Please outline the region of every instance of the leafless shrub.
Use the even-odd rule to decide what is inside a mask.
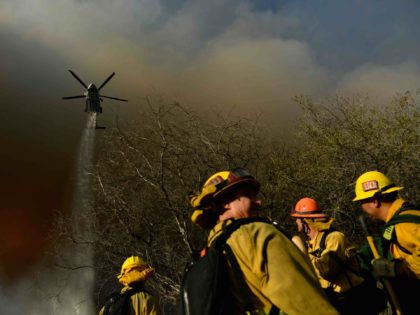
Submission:
[[[265,137],[259,127],[258,122],[241,119],[234,120],[219,115],[214,124],[201,118],[184,106],[177,103],[169,104],[153,104],[149,103],[143,114],[127,126],[115,128],[105,134],[98,151],[94,174],[96,179],[94,212],[96,219],[94,242],[97,273],[103,280],[110,279],[118,270],[125,257],[138,254],[143,257],[155,267],[156,275],[149,285],[161,298],[164,304],[175,304],[177,298],[183,268],[193,253],[202,247],[205,239],[205,234],[192,224],[190,220],[191,213],[187,200],[188,194],[199,189],[205,179],[214,172],[239,166],[246,167],[256,173],[263,169],[269,148],[263,147]],[[107,292],[109,287],[103,287]]]
[[[273,160],[274,173],[278,182],[276,195],[293,196],[295,202],[303,196],[311,196],[317,199],[323,208],[336,217],[338,225],[351,236],[361,236],[355,217],[358,206],[351,202],[354,195],[354,184],[358,176],[367,170],[378,170],[387,174],[397,183],[405,187],[402,194],[413,200],[419,200],[420,192],[417,188],[420,183],[419,171],[420,109],[416,96],[408,92],[398,96],[389,104],[382,106],[373,106],[368,98],[356,97],[349,98],[339,96],[316,103],[305,97],[296,97],[295,100],[302,109],[304,114],[300,121],[295,146],[289,156],[283,154]]]
[[[298,133],[286,141],[273,141],[261,127],[258,120],[236,119],[220,115],[214,119],[203,118],[178,103],[167,104],[163,101],[149,101],[147,105],[131,123],[125,123],[104,133],[98,144],[95,164],[92,170],[94,198],[90,220],[89,242],[94,248],[97,304],[101,307],[105,296],[118,287],[115,276],[125,258],[131,255],[140,255],[156,269],[156,276],[148,284],[169,313],[174,313],[183,268],[190,258],[204,243],[206,235],[191,223],[187,194],[198,190],[206,178],[214,172],[239,166],[248,168],[262,182],[261,192],[267,213],[287,229],[294,230],[294,221],[288,217],[293,204],[303,196],[313,196],[336,220],[339,228],[345,231],[352,239],[360,241],[362,236],[355,219],[356,207],[351,203],[354,181],[363,171],[375,169],[385,172],[398,183],[405,186],[404,194],[418,200],[419,195],[418,158],[420,117],[418,104],[413,96],[408,93],[396,98],[391,104],[381,107],[372,106],[367,99],[336,97],[317,104],[304,96],[294,99],[305,113],[298,124]],[[62,237],[81,242],[73,237],[66,219],[57,225]]]

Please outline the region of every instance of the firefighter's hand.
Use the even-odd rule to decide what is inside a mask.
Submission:
[[[385,277],[394,277],[396,276],[395,263],[394,261],[390,261],[385,258],[380,258],[372,260],[372,265],[373,273],[376,277],[380,278]]]
[[[292,241],[298,248],[300,250],[305,254],[307,254],[307,248],[304,241],[299,235],[296,235],[292,237]]]

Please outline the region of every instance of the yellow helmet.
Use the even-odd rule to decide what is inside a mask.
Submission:
[[[117,277],[120,283],[124,285],[130,285],[131,283],[144,281],[151,277],[154,273],[154,269],[146,263],[138,256],[131,256],[126,259],[122,265],[120,274]]]
[[[214,209],[212,209],[211,204],[214,198],[227,191],[239,184],[247,184],[257,194],[259,190],[260,186],[259,182],[246,170],[242,168],[237,168],[231,171],[222,171],[214,174],[208,178],[199,194],[190,196],[190,203],[194,209],[194,211],[191,218],[193,222],[204,228],[210,228],[215,224],[211,209],[214,215]]]
[[[121,270],[120,275],[121,275],[125,274],[127,270],[132,268],[133,267],[140,267],[140,268],[148,266],[139,256],[130,256],[132,257],[128,257],[124,262],[121,268]]]
[[[376,171],[368,171],[361,175],[357,180],[355,186],[355,197],[352,201],[357,201],[367,199],[376,196],[386,194],[397,191],[403,189],[403,187],[397,187],[387,176],[380,172]]]

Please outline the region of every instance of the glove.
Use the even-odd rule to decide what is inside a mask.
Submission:
[[[372,260],[372,267],[373,273],[376,277],[380,278],[385,277],[395,277],[396,275],[395,263],[394,261],[390,261],[385,258],[380,258]]]

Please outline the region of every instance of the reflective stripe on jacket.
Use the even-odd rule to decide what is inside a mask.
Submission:
[[[273,304],[279,308],[282,312],[291,315],[295,314],[304,315],[338,314],[336,310],[330,305],[320,286],[312,268],[304,256],[286,236],[269,223],[255,222],[242,226],[232,234],[227,243],[231,248],[244,275],[245,280],[249,287],[254,297],[253,305],[267,314]],[[210,245],[220,233],[224,226],[233,221],[227,220],[217,224],[210,233],[208,241]],[[239,292],[235,296],[240,300]]]

